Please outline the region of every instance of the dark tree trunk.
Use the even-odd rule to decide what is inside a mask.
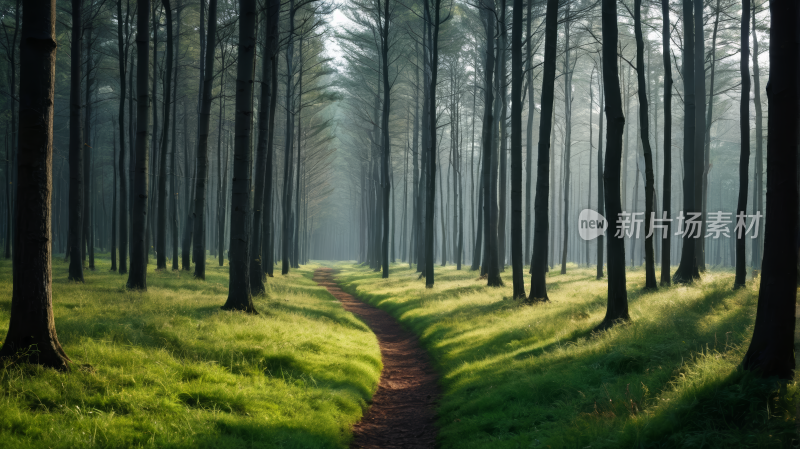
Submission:
[[[151,99],[147,81],[149,76],[149,19],[150,9],[148,0],[138,0],[137,25],[137,97],[136,159],[135,170],[133,177],[135,197],[132,206],[132,224],[131,265],[127,285],[128,289],[147,290],[146,278],[147,264],[146,259],[147,255],[146,238],[147,216],[149,201],[149,160],[150,152],[148,139],[150,116],[150,103]]]
[[[684,166],[683,189],[683,212],[687,217],[689,213],[697,212],[695,200],[695,130],[696,126],[695,115],[695,82],[694,31],[692,26],[684,26],[683,62],[684,100],[684,139],[683,158]],[[673,281],[677,283],[690,283],[695,279],[699,279],[695,248],[696,240],[693,232],[684,232],[680,264],[673,277]],[[692,0],[683,0],[683,23],[688,24],[694,23]]]
[[[389,126],[390,102],[389,59],[389,41],[390,25],[393,20],[389,6],[390,0],[383,0],[383,13],[382,24],[380,17],[380,0],[378,0],[378,22],[380,33],[383,93],[383,105],[381,125],[381,133],[383,154],[382,155],[382,173],[381,177],[383,202],[383,235],[381,249],[382,278],[389,278],[389,244],[390,234],[389,221],[391,184],[389,176],[391,157]]]
[[[177,95],[179,75],[178,76],[179,62],[179,57],[175,57],[174,64],[174,89],[172,93],[172,136],[171,151],[172,155],[171,160],[171,175],[170,179],[171,207],[172,259],[172,270],[175,271],[179,270],[179,249],[178,235],[179,223],[178,219],[179,215],[178,210],[178,188],[176,179],[178,175],[177,154]],[[175,48],[180,49],[181,21],[181,1],[178,0],[176,11],[177,15],[176,19],[177,28]],[[184,140],[188,136],[184,132]],[[167,82],[173,82],[168,77]],[[182,118],[186,121],[186,115]]]
[[[274,94],[271,96],[269,108],[269,129],[272,130],[269,134],[267,145],[267,152],[266,171],[268,178],[265,182],[265,210],[266,214],[264,217],[265,224],[264,231],[266,242],[263,246],[266,258],[265,263],[265,274],[270,277],[273,277],[274,267],[274,235],[275,226],[273,222],[273,178],[274,170],[273,165],[275,126],[275,119],[277,103],[278,77],[278,53],[279,31],[278,25],[274,25],[272,29],[274,36],[271,41],[272,45],[271,61],[271,90]],[[274,9],[276,18],[274,20],[279,20],[279,13],[280,5],[271,4]]]
[[[750,345],[742,363],[744,369],[756,372],[764,377],[776,376],[782,379],[792,379],[795,366],[794,346],[798,251],[796,242],[793,249],[788,251],[786,239],[798,233],[797,150],[800,138],[800,41],[800,3],[790,0],[773,0],[770,4],[771,19],[769,61],[770,77],[767,89],[768,99],[767,184],[767,209],[770,215],[765,225],[764,264],[753,336]]]
[[[570,188],[571,148],[571,81],[572,75],[569,56],[570,56],[569,42],[570,34],[570,25],[569,18],[570,6],[567,2],[565,14],[565,47],[564,68],[563,72],[564,80],[564,107],[565,121],[564,152],[562,160],[563,172],[563,189],[562,191],[563,203],[562,215],[563,231],[562,235],[561,274],[567,274],[566,266],[568,253],[569,233]]]
[[[85,187],[84,172],[84,145],[81,90],[82,72],[82,34],[83,30],[82,19],[82,0],[72,0],[71,62],[70,87],[69,162],[70,169],[69,214],[70,249],[69,280],[84,282],[82,253],[84,232],[84,191]]]
[[[434,7],[433,20],[430,25],[429,34],[433,33],[430,39],[431,52],[430,65],[429,103],[428,108],[429,129],[428,148],[427,148],[429,181],[427,184],[425,260],[426,280],[426,288],[432,288],[434,284],[434,220],[434,211],[437,143],[436,110],[436,91],[438,72],[438,54],[439,50],[438,41],[440,26],[440,18],[441,0],[433,0]],[[425,8],[427,12],[429,0],[425,0]]]
[[[17,207],[16,228],[25,231],[15,233],[13,269],[13,286],[8,333],[0,350],[0,359],[15,359],[23,351],[25,361],[66,371],[70,361],[58,341],[52,308],[51,237],[52,162],[53,158],[52,138],[56,51],[57,47],[55,31],[56,15],[55,0],[31,0],[26,3],[23,14],[20,54],[19,136],[18,185],[16,203],[27,207]],[[81,13],[79,8],[72,13]]]
[[[533,21],[532,8],[533,2],[529,1],[527,7],[526,36],[527,48],[526,63],[525,68],[528,86],[528,111],[526,135],[526,183],[525,206],[525,247],[524,260],[531,260],[532,236],[532,221],[531,208],[533,203],[531,194],[532,180],[533,140],[533,132],[535,109],[533,79],[532,60],[534,53],[532,46],[532,19]]]
[[[117,174],[114,169],[116,164],[116,128],[113,131],[113,142],[112,147],[113,161],[111,167],[112,167],[113,181],[112,189],[111,236],[111,248],[110,252],[111,260],[111,266],[110,271],[117,272]]]
[[[191,252],[194,228],[194,210],[195,202],[191,199],[195,197],[196,188],[196,184],[192,183],[191,192],[189,196],[189,205],[186,217],[182,239],[182,260],[181,262],[182,270],[187,271],[191,270]],[[197,171],[197,165],[195,164],[192,175],[190,179],[196,179]]]
[[[197,154],[197,171],[194,198],[194,233],[193,246],[195,266],[194,277],[205,280],[206,256],[205,244],[206,240],[206,205],[208,169],[208,144],[214,72],[217,22],[217,0],[209,0],[208,30],[205,48],[205,72],[203,78],[202,104],[199,119],[199,136]]]
[[[119,214],[119,274],[127,274],[128,224],[128,180],[125,168],[126,142],[125,117],[126,79],[127,75],[128,41],[123,42],[123,37],[128,38],[129,12],[127,8],[123,28],[122,11],[122,0],[117,0],[117,21],[120,85],[119,120],[120,150],[118,172],[119,170],[119,197],[120,201]]]
[[[640,138],[643,148],[645,167],[645,249],[645,289],[657,289],[655,270],[655,260],[652,235],[650,235],[652,225],[651,216],[654,212],[654,206],[653,202],[655,197],[653,162],[652,151],[649,138],[649,109],[647,95],[647,87],[645,79],[645,73],[647,69],[644,64],[644,43],[641,22],[641,0],[635,0],[634,11],[635,34],[637,45],[636,59],[639,105]]]
[[[524,281],[523,264],[522,205],[522,105],[521,99],[522,95],[523,74],[522,65],[522,44],[523,0],[513,0],[512,15],[512,33],[511,52],[512,60],[511,75],[512,79],[511,96],[512,100],[511,121],[511,256],[513,287],[513,298],[526,299]]]
[[[665,238],[662,238],[661,267],[660,285],[668,287],[671,283],[670,277],[671,261],[670,253],[671,249],[671,227],[670,223],[671,215],[671,185],[672,181],[671,162],[671,151],[672,115],[671,106],[673,81],[672,76],[670,56],[670,43],[669,0],[662,0],[662,48],[664,72],[664,133],[663,137],[664,159],[664,165],[662,195],[663,215],[665,228],[662,232],[666,234]]]
[[[6,222],[5,249],[5,258],[10,259],[12,255],[12,232],[14,228],[13,213],[12,194],[16,198],[16,190],[17,183],[15,177],[15,172],[12,172],[12,165],[15,171],[16,167],[15,161],[18,155],[18,148],[17,135],[13,127],[17,125],[16,85],[17,79],[16,60],[17,38],[21,26],[20,15],[22,9],[21,0],[17,0],[14,10],[14,30],[10,47],[8,50],[8,56],[9,70],[11,73],[9,86],[10,94],[11,126],[10,134],[7,138],[6,143],[6,206],[7,211]],[[9,133],[8,125],[6,125],[6,132]]]
[[[167,153],[170,122],[170,103],[172,84],[173,52],[172,12],[169,0],[161,0],[165,12],[167,33],[165,71],[164,81],[163,122],[161,133],[160,156],[158,186],[158,198],[156,246],[157,264],[157,269],[166,271],[166,246],[167,234],[166,230],[167,214]]]
[[[599,77],[600,87],[599,114],[598,153],[597,160],[597,180],[598,194],[597,198],[598,204],[598,212],[601,216],[605,214],[604,187],[603,152],[603,140],[604,136],[603,132],[604,118],[604,97],[603,78],[602,68]],[[604,277],[604,252],[605,236],[601,234],[597,239],[597,272],[596,277],[598,280]]]
[[[694,77],[695,99],[694,154],[694,186],[693,190],[694,196],[694,212],[700,212],[701,226],[701,231],[694,244],[695,258],[695,265],[699,273],[705,271],[705,244],[703,231],[705,227],[704,203],[705,199],[703,193],[703,176],[707,163],[704,156],[703,147],[706,129],[705,118],[706,105],[705,100],[706,96],[705,81],[705,60],[703,8],[704,0],[693,0],[694,4]]]
[[[250,251],[250,274],[251,294],[255,296],[265,293],[264,276],[264,268],[261,264],[267,253],[262,251],[262,240],[268,237],[269,232],[264,230],[268,229],[269,224],[265,224],[265,217],[269,217],[269,212],[265,212],[265,208],[269,203],[269,194],[264,195],[267,189],[271,194],[271,188],[265,186],[265,184],[271,187],[272,179],[272,154],[267,152],[269,137],[272,133],[270,107],[272,103],[272,66],[275,49],[279,9],[279,5],[276,1],[272,0],[266,12],[266,39],[262,55],[262,79],[259,105],[260,111],[258,124],[259,128],[258,141],[256,152],[255,184],[252,235],[252,243]]]
[[[751,14],[752,18],[753,54],[753,80],[755,115],[755,132],[756,136],[755,143],[756,148],[754,166],[754,205],[753,203],[754,214],[759,213],[763,215],[764,211],[763,202],[764,195],[763,188],[764,190],[763,176],[764,172],[763,163],[763,118],[761,98],[760,79],[760,69],[758,61],[759,50],[756,29],[755,1],[753,0]],[[754,270],[760,269],[762,261],[762,242],[764,242],[764,225],[759,223],[758,237],[752,240],[752,263]]]
[[[239,0],[239,36],[236,87],[236,103],[234,157],[230,228],[230,251],[229,258],[230,270],[229,295],[222,310],[239,310],[247,313],[256,314],[252,299],[250,285],[250,241],[252,234],[251,224],[252,154],[251,142],[253,106],[253,93],[256,41],[255,25],[257,15],[256,0]]]
[[[750,92],[749,45],[750,0],[742,0],[741,34],[740,47],[740,58],[741,92],[739,114],[740,112],[740,149],[739,172],[739,189],[737,207],[737,220],[739,214],[746,215],[748,190],[748,183],[750,148]],[[734,288],[739,288],[745,286],[746,276],[746,249],[744,232],[737,232],[734,236],[736,240],[735,251],[735,273]]]
[[[547,0],[547,6],[545,18],[545,33],[543,75],[541,94],[541,108],[539,134],[536,188],[534,210],[534,229],[533,250],[531,272],[531,289],[529,300],[531,302],[548,300],[546,281],[548,246],[549,209],[548,202],[550,191],[549,179],[550,173],[550,140],[552,129],[556,61],[557,39],[558,0]]]
[[[622,102],[618,75],[617,56],[618,29],[617,22],[617,3],[613,0],[602,0],[602,30],[603,46],[602,59],[604,92],[608,102],[605,111],[608,123],[607,145],[604,174],[604,190],[607,215],[614,224],[622,211],[620,193],[620,166],[622,154],[622,138],[625,121],[622,109]],[[601,331],[611,327],[620,321],[629,321],[626,281],[624,238],[609,236],[607,241],[608,253],[608,298],[606,315],[603,320],[594,330]]]
[[[288,274],[290,266],[291,234],[291,212],[292,182],[291,175],[294,131],[293,110],[294,85],[293,80],[294,33],[295,3],[291,0],[289,8],[289,39],[286,51],[286,64],[287,70],[286,89],[286,120],[285,129],[286,133],[284,159],[283,212],[282,222],[283,234],[281,239],[282,247],[282,264],[281,271],[283,275]]]

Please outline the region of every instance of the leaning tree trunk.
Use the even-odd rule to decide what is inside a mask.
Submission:
[[[166,230],[167,214],[167,153],[170,122],[170,102],[172,84],[173,50],[172,12],[169,0],[161,0],[164,8],[167,33],[165,71],[164,81],[163,122],[161,134],[158,192],[157,231],[156,253],[157,257],[157,269],[166,271],[166,246],[167,234]]]
[[[239,0],[239,35],[236,88],[234,159],[230,227],[230,244],[229,261],[230,267],[229,294],[223,310],[238,310],[253,314],[257,314],[253,304],[250,286],[250,241],[252,234],[251,223],[252,157],[251,124],[253,112],[253,93],[256,41],[255,25],[257,15],[256,0]]]
[[[684,166],[683,187],[683,213],[687,215],[696,211],[695,194],[695,129],[696,125],[695,118],[695,80],[694,35],[692,26],[684,26],[683,62],[684,100],[684,139],[683,158]],[[699,273],[696,261],[695,245],[697,240],[693,237],[694,232],[684,232],[680,264],[674,275],[673,281],[677,283],[690,283],[695,279],[699,279]],[[692,0],[683,0],[683,23],[690,24],[694,22]]]
[[[670,50],[669,0],[662,0],[662,47],[664,71],[664,132],[663,137],[664,159],[662,196],[663,214],[666,237],[662,239],[661,263],[661,270],[660,285],[667,286],[671,285],[670,277],[671,259],[670,255],[671,233],[670,221],[671,217],[671,185],[672,181],[671,164],[671,147],[672,117],[671,113],[672,87],[673,82],[671,69]]]
[[[620,192],[620,168],[622,153],[622,138],[625,121],[623,113],[618,73],[616,46],[618,41],[617,6],[615,0],[602,0],[602,35],[603,41],[602,64],[605,96],[608,102],[605,111],[608,123],[607,145],[604,174],[604,186],[606,210],[609,218],[615,222],[622,212]],[[606,315],[603,320],[594,330],[601,331],[611,327],[620,321],[629,321],[626,282],[624,236],[610,236],[607,240],[608,256],[608,298]]]
[[[644,43],[641,22],[641,0],[634,0],[634,22],[637,47],[636,59],[639,105],[639,115],[641,142],[642,143],[645,163],[645,272],[645,289],[657,289],[655,270],[655,263],[653,243],[653,237],[651,233],[652,224],[651,216],[654,212],[654,199],[655,195],[654,182],[653,159],[649,138],[649,110],[645,77],[646,68],[644,64]]]
[[[119,170],[119,198],[120,202],[119,209],[119,274],[127,274],[128,224],[128,180],[125,168],[125,160],[126,150],[125,109],[127,65],[128,49],[127,42],[123,42],[123,36],[127,36],[129,19],[128,11],[126,10],[124,29],[122,18],[122,0],[117,0],[117,20],[120,90],[120,97],[118,114],[120,142],[120,150],[118,172]]]
[[[797,151],[800,140],[800,42],[797,35],[800,28],[800,3],[792,0],[772,0],[770,4],[771,27],[770,32],[770,75],[768,87],[767,198],[768,219],[765,224],[765,236],[762,280],[760,285],[757,312],[752,340],[742,363],[744,369],[756,372],[764,377],[776,376],[782,379],[792,379],[795,367],[794,344],[798,253],[796,242],[793,248],[787,248],[787,237],[796,236],[798,220],[797,163]]]
[[[740,63],[741,86],[740,109],[740,149],[739,172],[739,189],[737,207],[737,219],[739,214],[745,217],[747,206],[749,161],[750,155],[750,92],[749,45],[750,0],[742,0]],[[745,234],[741,232],[735,233],[736,242],[735,251],[735,273],[734,288],[740,288],[745,285],[746,277],[746,255]]]
[[[547,6],[545,18],[545,33],[543,75],[541,94],[541,108],[539,134],[536,188],[534,210],[534,232],[531,274],[531,292],[529,298],[529,302],[548,301],[546,282],[548,243],[549,211],[548,203],[550,192],[549,178],[550,174],[550,137],[552,130],[557,41],[558,0],[547,0]]]
[[[8,333],[0,350],[0,359],[12,359],[24,352],[23,360],[49,367],[66,370],[70,361],[58,341],[52,307],[52,279],[51,264],[52,248],[51,229],[52,171],[53,149],[52,141],[56,62],[56,0],[29,0],[24,7],[20,48],[19,137],[17,204],[27,206],[17,208],[16,229],[25,231],[15,233],[13,268],[13,286]],[[80,28],[73,23],[73,31]]]
[[[149,202],[149,160],[150,152],[148,139],[150,116],[150,94],[147,82],[149,78],[149,19],[150,9],[148,0],[138,0],[137,31],[136,41],[137,45],[137,97],[136,158],[134,177],[134,198],[131,217],[132,221],[131,267],[127,284],[127,288],[147,291],[146,279],[146,241],[147,214]]]
[[[199,135],[197,153],[197,170],[194,199],[194,237],[193,241],[194,247],[195,270],[194,274],[196,278],[205,280],[206,256],[205,250],[206,236],[205,228],[206,222],[206,205],[208,169],[208,142],[211,112],[217,25],[217,0],[209,0],[208,32],[205,50],[205,72],[203,78],[202,104],[199,119]]]
[[[523,263],[522,205],[522,104],[520,100],[522,96],[523,73],[522,66],[522,40],[523,0],[513,0],[511,49],[512,57],[511,76],[512,80],[511,93],[512,100],[511,121],[511,238],[511,256],[513,292],[513,298],[526,299],[524,283]]]
[[[82,0],[72,0],[71,64],[70,73],[70,98],[69,151],[70,180],[69,191],[69,221],[70,259],[68,280],[84,282],[82,252],[83,245],[84,195],[84,146],[83,127],[81,109],[82,51]]]

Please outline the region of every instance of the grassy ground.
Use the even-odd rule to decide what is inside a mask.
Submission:
[[[419,335],[432,356],[442,376],[443,396],[439,405],[440,446],[447,448],[654,448],[699,447],[707,448],[792,447],[792,439],[796,438],[795,405],[800,395],[796,378],[784,386],[757,380],[737,369],[752,335],[758,288],[751,280],[745,289],[732,291],[733,273],[721,271],[706,273],[701,281],[690,287],[674,286],[643,294],[644,274],[642,268],[628,273],[628,290],[632,323],[595,336],[590,330],[604,318],[607,282],[595,280],[595,269],[570,266],[565,276],[552,272],[547,281],[551,303],[526,307],[508,298],[511,293],[510,267],[504,274],[505,288],[487,288],[474,272],[437,267],[435,288],[428,290],[407,265],[394,265],[389,280],[361,266],[340,263],[338,280],[350,292],[386,310]]]
[[[219,310],[227,297],[228,267],[221,268],[209,259],[207,282],[195,281],[189,273],[155,272],[153,264],[149,268],[147,293],[128,292],[124,287],[127,277],[109,272],[109,259],[99,259],[96,272],[86,272],[86,285],[67,282],[67,264],[60,258],[54,261],[54,311],[59,339],[75,366],[68,375],[30,366],[0,369],[0,448],[91,448],[163,447],[186,448],[301,448],[348,447],[351,425],[360,419],[362,410],[376,388],[380,370],[380,353],[375,337],[363,323],[341,308],[338,302],[311,280],[312,265],[268,280],[268,296],[255,299],[258,317]],[[6,336],[11,300],[10,263],[0,262],[0,339]],[[94,369],[77,369],[85,363]]]

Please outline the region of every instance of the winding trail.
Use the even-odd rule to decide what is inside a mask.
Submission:
[[[436,374],[432,368],[427,354],[420,346],[417,338],[410,332],[403,329],[391,315],[360,300],[343,291],[333,280],[332,268],[320,268],[315,271],[313,280],[325,287],[349,311],[360,317],[376,335],[381,351],[383,366],[378,387],[368,411],[361,421],[353,427],[354,439],[350,447],[367,449],[404,448],[434,448],[436,435],[434,406],[439,396]]]

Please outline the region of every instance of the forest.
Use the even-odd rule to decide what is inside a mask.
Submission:
[[[800,256],[800,1],[784,0],[0,0],[0,179],[0,448],[800,448],[800,373],[798,369]]]

